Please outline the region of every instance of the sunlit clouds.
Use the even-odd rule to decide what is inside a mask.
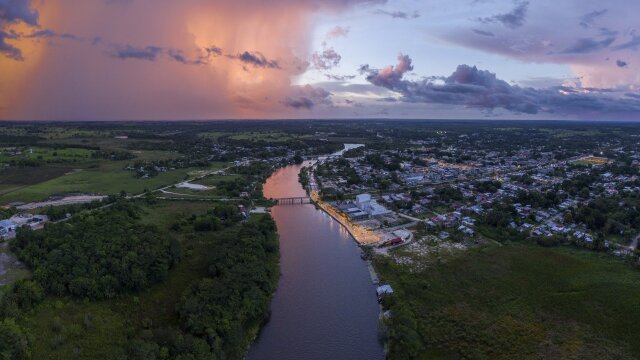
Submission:
[[[172,1],[142,0],[0,0],[0,119],[56,119],[67,120],[120,119],[318,118],[398,117],[403,118],[586,118],[597,119],[634,118],[640,111],[640,40],[635,17],[640,5],[620,0],[604,3],[595,0],[541,1],[502,0],[490,1],[456,0],[451,2],[398,0],[194,0]],[[454,78],[462,75],[477,76],[471,80]]]

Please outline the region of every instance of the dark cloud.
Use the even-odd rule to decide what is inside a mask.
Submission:
[[[222,49],[216,46],[211,46],[213,47],[206,48],[204,49],[208,55],[215,56],[221,56],[222,54]]]
[[[616,65],[621,68],[623,68],[629,65],[628,64],[626,61],[624,61],[619,59],[616,61]]]
[[[402,11],[388,11],[380,9],[379,9],[374,12],[374,13],[380,15],[384,15],[389,16],[396,19],[404,19],[406,20],[419,18],[421,14],[417,11],[411,12],[413,13],[409,13]]]
[[[494,23],[498,22],[509,28],[514,29],[518,28],[524,25],[529,5],[529,1],[525,1],[516,5],[516,7],[511,11],[507,13],[494,15],[490,17],[478,18],[477,20],[483,23]]]
[[[17,23],[22,22],[28,25],[34,26],[38,26],[38,21],[39,15],[37,11],[31,9],[31,0],[0,0],[0,23]]]
[[[602,16],[607,13],[608,9],[604,9],[596,11],[595,11],[588,13],[584,15],[580,18],[580,26],[585,27],[583,28],[588,28],[592,27],[596,19]]]
[[[221,48],[214,46],[198,49],[198,55],[190,58],[182,49],[169,48],[165,48],[157,46],[150,46],[138,47],[126,44],[111,44],[107,51],[111,57],[122,59],[127,59],[151,61],[155,61],[164,58],[186,65],[203,65],[210,64],[215,57],[223,56],[224,52]],[[226,54],[225,56],[230,59],[237,60],[245,64],[260,68],[267,68],[280,69],[278,62],[274,60],[268,60],[265,56],[258,52],[252,52],[246,51],[236,55]],[[49,36],[49,32],[45,35]]]
[[[296,109],[305,109],[309,110],[316,104],[314,104],[313,100],[310,99],[306,97],[290,98],[289,97],[285,99],[285,105]]]
[[[48,29],[43,29],[45,30],[40,30],[24,36],[24,38],[39,39],[37,38],[56,39],[60,39],[78,41],[85,41],[89,42],[94,45],[99,43],[103,40],[98,37],[90,38],[86,38],[78,36],[74,34],[68,33],[58,33],[52,30]]]
[[[25,37],[32,38],[57,38],[75,40],[79,39],[77,36],[69,33],[59,34],[51,30],[47,29],[43,30],[42,30],[34,32],[27,36]]]
[[[12,45],[7,43],[6,40],[16,39],[17,35],[11,32],[7,32],[0,30],[0,53],[9,58],[15,60],[20,61],[24,60],[24,59],[20,50]]]
[[[612,48],[615,50],[628,50],[626,49],[637,50],[640,46],[640,36],[635,35],[635,33],[631,33],[631,39],[628,41],[614,47]]]
[[[341,59],[341,55],[336,52],[333,48],[326,48],[321,52],[316,51],[312,54],[311,58],[311,62],[316,69],[323,70],[328,70],[336,66],[340,63]]]
[[[466,65],[459,65],[454,73],[444,78],[433,77],[417,81],[404,80],[403,76],[412,62],[408,56],[399,57],[399,63],[395,68],[391,66],[381,70],[361,67],[368,71],[367,80],[373,84],[403,94],[402,101],[459,105],[491,111],[497,108],[502,108],[516,113],[535,114],[541,112],[571,114],[602,113],[640,113],[640,101],[624,98],[616,97],[611,89],[575,88],[559,86],[541,89],[525,88],[510,84],[496,77],[494,73]]]
[[[213,58],[218,57],[223,55],[223,51],[220,47],[214,46],[199,49],[199,55],[195,60],[191,60],[187,58],[184,54],[182,50],[177,49],[173,49],[169,50],[168,54],[171,59],[183,64],[192,65],[203,65],[210,64]]]
[[[195,63],[187,59],[182,50],[174,49],[168,49],[167,54],[171,59],[180,63],[187,64],[193,64]]]
[[[155,46],[137,47],[130,45],[117,45],[111,45],[110,56],[121,59],[135,59],[140,60],[155,61],[164,56],[171,60],[188,65],[203,65],[211,63],[212,58],[222,56],[224,50],[215,46],[199,49],[200,55],[193,59],[188,57],[182,49],[166,48]],[[267,59],[264,55],[259,52],[245,51],[236,55],[230,54],[226,54],[226,58],[237,60],[245,64],[260,68],[264,68],[281,69],[277,61]]]
[[[110,55],[113,57],[121,59],[134,59],[152,61],[156,60],[163,54],[164,50],[163,48],[155,46],[137,47],[129,45],[123,45],[119,46],[115,46]]]
[[[601,27],[598,29],[601,36],[610,37],[616,37],[619,33],[618,31],[612,30],[606,27]]]
[[[473,32],[477,34],[482,36],[493,37],[495,36],[495,34],[489,31],[487,31],[476,29],[472,29]]]
[[[21,23],[31,26],[38,26],[38,21],[39,15],[37,11],[31,9],[31,0],[0,0],[0,54],[14,60],[20,61],[24,60],[22,53],[18,48],[6,42],[6,40],[14,40],[19,38],[19,35],[14,32],[7,29],[9,25]]]
[[[280,66],[276,60],[270,60],[265,57],[262,53],[258,52],[254,52],[244,51],[245,52],[235,55],[227,55],[227,57],[238,60],[246,64],[251,65],[255,67],[263,68],[280,69]]]
[[[297,109],[304,109],[309,110],[318,104],[325,104],[327,105],[332,104],[328,97],[332,94],[320,87],[314,87],[310,85],[306,85],[304,86],[296,86],[292,88],[292,95],[286,98],[283,102],[285,106]]]
[[[609,47],[616,39],[615,37],[609,37],[599,40],[592,38],[584,38],[578,39],[576,43],[565,49],[560,53],[565,54],[584,54],[599,51]]]

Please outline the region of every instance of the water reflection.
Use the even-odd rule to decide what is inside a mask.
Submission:
[[[366,265],[359,257],[359,249],[346,231],[329,216],[312,205],[278,206],[272,209],[272,214],[277,224],[280,237],[281,255],[281,279],[272,303],[272,316],[248,354],[248,359],[384,359],[383,349],[378,340],[377,331],[378,309],[374,287],[371,282]],[[302,166],[291,166],[277,171],[265,182],[264,191],[266,197],[281,197],[304,196],[305,192],[298,182],[298,172]]]

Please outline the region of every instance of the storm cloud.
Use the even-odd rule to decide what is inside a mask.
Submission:
[[[58,0],[37,1],[18,0],[0,0],[0,118],[23,119],[185,119],[287,117],[294,110],[282,102],[284,98],[298,99],[306,96],[292,90],[292,79],[308,70],[313,36],[320,16],[336,16],[357,6],[364,6],[369,13],[371,5],[382,4],[383,0],[238,0],[125,1],[87,0],[78,1]],[[307,97],[316,105],[325,102],[327,98]],[[103,40],[95,44],[90,39],[99,38]]]
[[[129,45],[123,46],[118,46],[113,49],[111,56],[116,58],[123,59],[134,59],[151,61],[155,61],[164,51],[162,48],[154,46],[140,47],[136,47]]]
[[[260,68],[280,69],[279,61],[267,59],[262,53],[255,51],[256,52],[245,51],[235,55],[228,55],[226,56],[232,59],[236,59],[245,64]]]
[[[39,13],[31,7],[31,0],[0,0],[0,23],[15,23],[22,22],[28,25],[37,26],[38,24]]]
[[[407,55],[399,56],[398,65],[384,68],[379,70],[364,66],[368,74],[366,78],[370,83],[402,94],[402,100],[406,102],[418,102],[457,105],[490,111],[500,107],[514,113],[535,114],[542,112],[565,114],[610,113],[634,113],[640,111],[640,101],[634,99],[615,97],[611,89],[576,88],[562,86],[540,89],[512,85],[500,79],[492,72],[467,65],[460,65],[449,77],[433,77],[417,81],[403,80],[404,74],[413,67],[411,60]]]
[[[20,61],[24,60],[21,50],[15,46],[7,43],[7,40],[15,40],[20,38],[20,34],[7,28],[11,25],[21,23],[31,26],[38,26],[39,13],[31,8],[31,0],[0,0],[0,54],[14,60]]]
[[[310,85],[302,86],[292,87],[292,95],[285,98],[284,102],[285,106],[297,109],[304,109],[309,110],[318,104],[331,105],[330,97],[331,93],[320,87],[314,87]]]

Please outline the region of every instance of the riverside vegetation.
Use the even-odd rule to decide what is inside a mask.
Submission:
[[[268,314],[268,305],[278,279],[278,247],[275,225],[268,215],[256,215],[243,222],[235,206],[219,205],[211,209],[199,204],[185,204],[186,209],[199,210],[189,215],[174,204],[122,201],[110,208],[78,216],[68,222],[49,226],[41,233],[22,229],[11,245],[14,250],[33,270],[33,278],[17,282],[5,292],[1,302],[0,343],[3,358],[12,359],[64,358],[105,359],[182,359],[241,358],[251,340]],[[204,221],[212,225],[206,228],[200,225]],[[168,218],[176,221],[167,224]]]

